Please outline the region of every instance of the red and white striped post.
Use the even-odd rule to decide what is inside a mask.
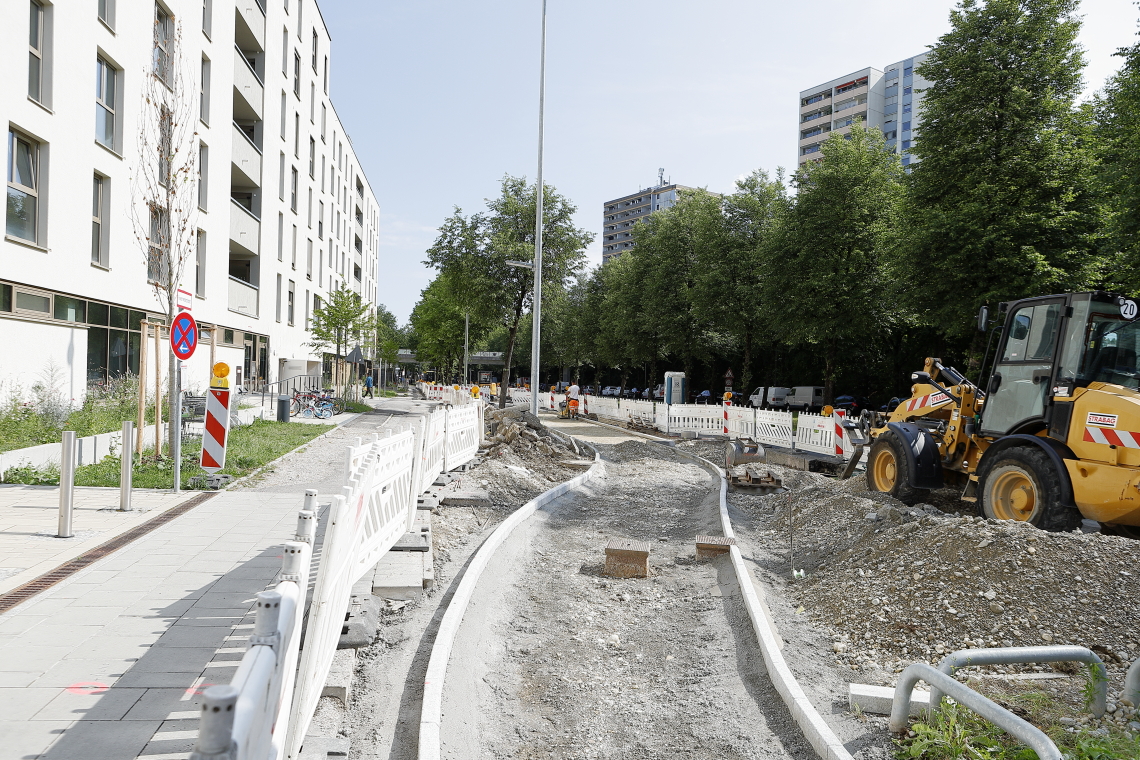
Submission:
[[[552,411],[557,409],[555,402],[555,396],[553,388],[550,393],[550,407]]]
[[[845,415],[845,410],[834,409],[832,413],[835,425],[834,432],[834,442],[835,455],[841,458],[844,456],[844,430],[842,425]]]
[[[723,402],[723,434],[727,436],[729,433],[729,407],[731,407],[731,393],[726,391]]]
[[[200,465],[208,473],[213,474],[224,468],[230,418],[229,404],[230,400],[230,392],[227,379],[230,369],[225,363],[219,362],[213,366],[210,387],[207,391],[204,427]]]

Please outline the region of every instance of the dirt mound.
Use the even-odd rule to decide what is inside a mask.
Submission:
[[[939,661],[944,653],[967,647],[1072,644],[1094,648],[1111,668],[1123,668],[1140,653],[1140,608],[1134,602],[1140,592],[1140,542],[1097,533],[1047,533],[1028,525],[947,513],[927,503],[908,507],[886,495],[868,492],[862,479],[841,482],[819,475],[762,465],[783,479],[789,493],[767,496],[732,493],[731,504],[758,514],[786,562],[768,569],[786,578],[793,568],[807,570],[807,577],[788,590],[809,615],[835,631],[833,649],[844,663],[857,670],[896,672],[912,661]]]

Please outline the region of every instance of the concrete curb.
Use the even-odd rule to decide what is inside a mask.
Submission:
[[[730,549],[730,556],[749,616],[758,640],[770,679],[807,739],[822,760],[854,760],[841,741],[806,696],[782,655],[779,636],[756,592],[752,576],[745,564],[738,546],[732,545]],[[727,480],[723,470],[708,460],[686,452],[679,453],[691,457],[718,474],[720,481],[720,509],[722,528],[725,537],[733,538],[734,534],[727,509]]]
[[[542,506],[591,479],[605,468],[595,448],[595,462],[586,472],[560,484],[538,496],[518,509],[503,521],[475,554],[461,580],[443,617],[432,648],[425,676],[418,745],[418,760],[439,760],[441,756],[442,701],[447,667],[456,636],[466,610],[481,576],[494,554],[514,530]]]
[[[616,430],[626,434],[635,436],[670,447],[675,447],[679,441],[675,439],[662,438],[620,427],[619,426],[590,419],[579,416],[578,421],[584,422]]]

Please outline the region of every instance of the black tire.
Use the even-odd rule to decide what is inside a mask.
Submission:
[[[910,485],[909,465],[905,453],[904,444],[894,432],[885,432],[877,437],[870,450],[867,461],[866,476],[869,490],[887,493],[907,505],[912,505],[924,500],[929,495],[929,489],[916,488]]]
[[[1065,506],[1061,502],[1062,485],[1061,476],[1045,452],[1035,447],[1020,446],[1000,452],[992,464],[988,464],[979,479],[979,512],[985,518],[1024,521],[1044,530],[1053,531],[1070,531],[1081,525],[1082,517],[1077,509]]]

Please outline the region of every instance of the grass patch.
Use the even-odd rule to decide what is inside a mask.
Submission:
[[[373,411],[372,407],[364,403],[355,401],[347,401],[345,404],[345,411],[352,413],[365,413]]]
[[[922,758],[926,760],[1037,760],[1036,753],[967,708],[945,701],[940,710],[912,723],[909,730],[915,735],[896,740],[896,758],[903,759]],[[1041,692],[1019,695],[1017,701],[1026,707],[1037,708],[1042,712],[1025,716],[1026,708],[1013,710],[1046,732],[1068,760],[1109,760],[1140,757],[1140,739],[1117,729],[1108,729],[1102,736],[1085,727],[1073,733],[1049,719],[1037,717],[1057,713],[1056,705],[1050,696]]]
[[[231,430],[227,446],[226,466],[221,472],[239,478],[252,472],[284,454],[326,432],[332,425],[288,423],[256,420],[252,424]],[[142,457],[134,456],[133,485],[138,488],[170,489],[173,485],[173,459],[168,456],[156,457],[145,452]],[[77,468],[75,482],[76,486],[96,486],[119,487],[120,457],[113,454],[94,464]],[[12,468],[3,474],[3,482],[36,485],[59,485],[59,467],[52,466],[47,468]],[[183,442],[181,474],[182,487],[192,491],[189,480],[204,473],[199,464],[201,443],[199,439]]]

